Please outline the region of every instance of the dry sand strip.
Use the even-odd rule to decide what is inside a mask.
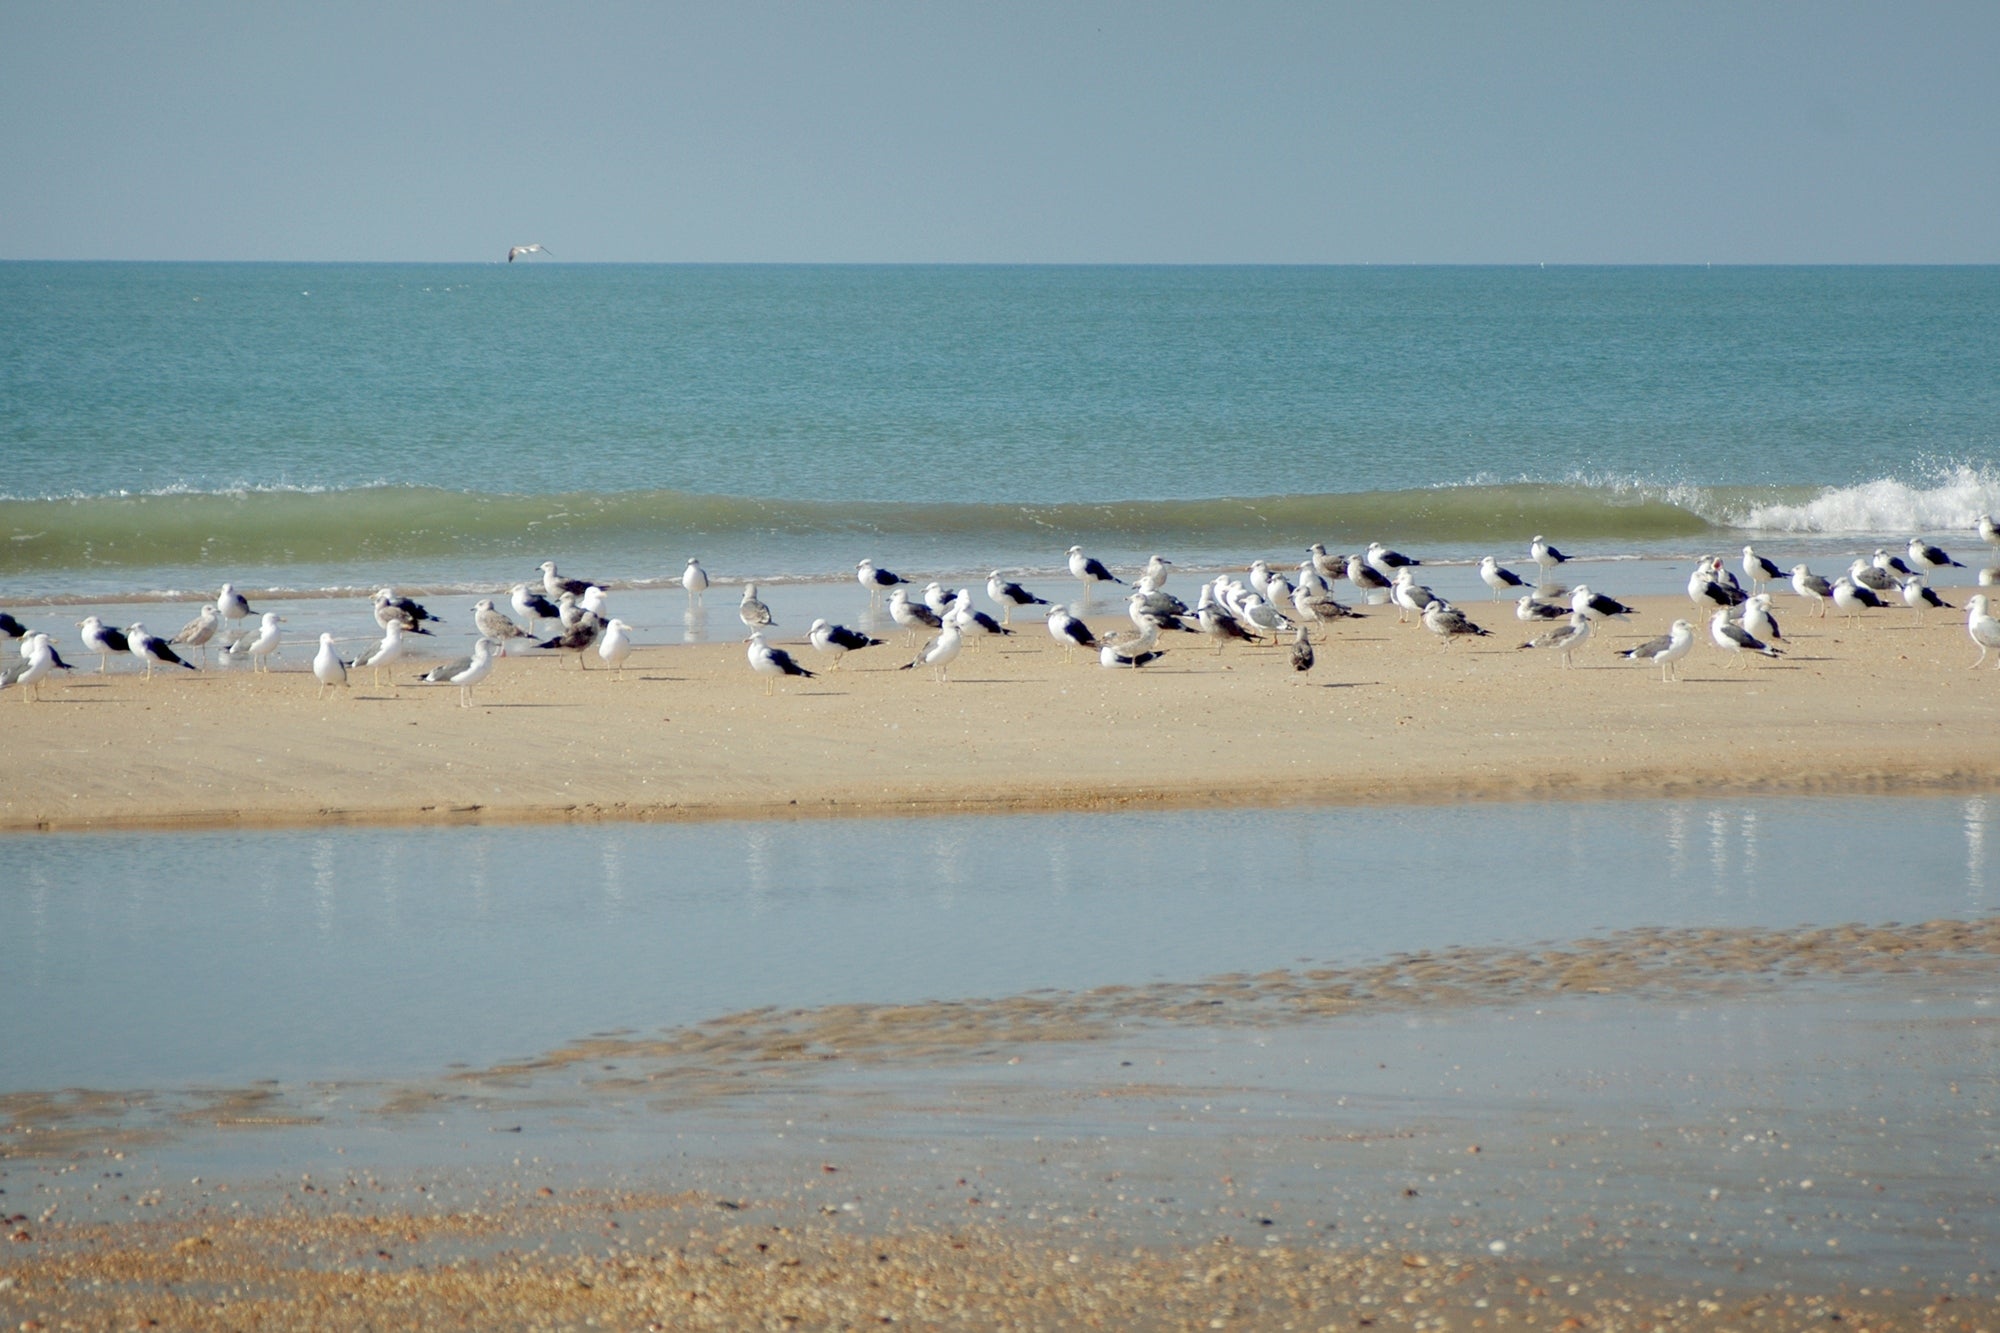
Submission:
[[[1878,612],[1856,625],[1786,613],[1787,657],[1741,665],[1701,638],[1679,684],[1613,655],[1693,613],[1684,598],[1643,599],[1636,618],[1603,626],[1567,671],[1550,653],[1517,648],[1532,633],[1505,604],[1466,607],[1493,635],[1447,645],[1384,607],[1321,632],[1316,669],[1295,674],[1283,649],[1210,648],[1199,636],[1168,634],[1164,660],[1141,671],[1106,671],[1081,654],[1073,664],[1037,625],[966,651],[940,685],[898,643],[849,655],[842,669],[765,692],[737,644],[641,646],[621,677],[551,657],[505,660],[464,710],[454,689],[410,685],[421,666],[404,666],[397,689],[359,684],[322,702],[302,659],[268,676],[237,670],[155,679],[81,671],[46,683],[40,704],[0,694],[0,746],[9,776],[0,805],[5,830],[752,817],[1194,805],[1989,789],[2000,784],[2000,670],[1968,671],[1975,654],[1959,612]],[[1094,618],[1102,629],[1124,623],[1110,610]]]

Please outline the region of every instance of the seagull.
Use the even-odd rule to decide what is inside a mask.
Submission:
[[[281,632],[278,627],[283,618],[273,611],[262,614],[259,628],[253,637],[240,638],[229,650],[231,656],[248,656],[251,660],[253,672],[269,672],[269,660],[278,648]]]
[[[155,666],[174,665],[193,670],[198,669],[178,656],[168,642],[147,632],[142,623],[134,622],[125,632],[131,651],[145,663],[145,674],[148,681],[152,678]]]
[[[168,641],[174,645],[198,649],[203,663],[207,663],[207,646],[222,623],[221,614],[213,603],[203,604],[199,615],[185,626]]]
[[[512,264],[519,256],[534,254],[543,254],[553,258],[553,254],[541,243],[511,246],[507,254],[507,262]]]
[[[1897,576],[1908,576],[1916,571],[1900,557],[1889,555],[1884,548],[1878,548],[1875,552],[1871,563],[1876,567]]]
[[[1887,594],[1897,592],[1900,586],[1900,579],[1886,567],[1857,558],[1849,567],[1848,578],[1856,587],[1878,594]]]
[[[1440,600],[1430,588],[1416,584],[1414,575],[1406,567],[1397,570],[1390,592],[1391,600],[1399,607],[1398,623],[1406,623],[1411,613],[1421,615],[1424,609],[1431,601]]]
[[[885,642],[842,625],[831,623],[822,618],[815,620],[809,630],[809,641],[816,650],[833,655],[828,670],[838,669],[840,661],[847,652],[880,645]]]
[[[937,680],[942,683],[948,681],[948,666],[960,653],[963,642],[962,634],[954,624],[946,623],[937,636],[928,641],[913,660],[898,669],[909,670],[921,665],[931,667]]]
[[[604,620],[579,607],[574,622],[566,626],[561,633],[538,643],[536,647],[576,653],[579,667],[587,670],[587,651],[596,644],[604,629]]]
[[[1711,639],[1719,647],[1735,655],[1747,671],[1749,661],[1741,655],[1747,652],[1756,652],[1774,658],[1781,655],[1780,651],[1757,638],[1742,627],[1730,621],[1727,608],[1718,608],[1710,619]]]
[[[1099,561],[1085,555],[1080,545],[1074,545],[1067,551],[1067,564],[1072,574],[1083,584],[1086,604],[1092,583],[1109,582],[1123,584],[1123,580],[1117,578]]]
[[[1717,606],[1734,607],[1746,600],[1742,590],[1720,579],[1720,560],[1716,557],[1704,557],[1697,565],[1686,584],[1689,599],[1704,610]]]
[[[1773,562],[1763,556],[1757,555],[1751,545],[1745,545],[1742,549],[1741,564],[1746,577],[1751,580],[1753,591],[1761,584],[1783,580],[1786,576],[1784,571]]]
[[[1961,563],[1936,546],[1925,543],[1914,536],[1908,543],[1908,561],[1919,571],[1949,567],[1964,567]]]
[[[482,637],[475,644],[471,658],[458,670],[446,676],[444,681],[459,686],[459,706],[466,709],[472,706],[472,689],[492,673],[497,655],[497,643],[493,640]]]
[[[1981,539],[1988,544],[2000,549],[2000,524],[1992,514],[1982,514],[1975,525]]]
[[[1292,624],[1275,608],[1255,593],[1251,593],[1244,600],[1239,619],[1254,633],[1269,636],[1275,644],[1280,633],[1293,628]]]
[[[926,584],[921,595],[923,604],[942,619],[950,608],[951,598],[947,596],[941,582],[934,580]]]
[[[1825,603],[1832,594],[1832,586],[1825,578],[1811,573],[1807,565],[1803,563],[1791,567],[1791,584],[1797,594],[1815,604],[1819,615],[1823,617],[1827,615]]]
[[[749,583],[745,585],[739,608],[739,617],[743,624],[754,632],[769,627],[774,627],[776,623],[768,606],[757,597],[757,584]]]
[[[67,667],[55,653],[48,635],[37,633],[24,637],[23,646],[26,651],[20,660],[0,670],[0,690],[12,686],[21,686],[23,703],[39,700],[40,681],[54,669]]]
[[[1567,625],[1552,629],[1519,646],[1525,649],[1553,648],[1560,654],[1563,666],[1568,669],[1572,664],[1571,655],[1589,639],[1592,628],[1592,620],[1581,611],[1572,611]]]
[[[1516,615],[1518,620],[1531,623],[1536,621],[1564,619],[1572,613],[1566,605],[1539,601],[1534,594],[1524,594],[1516,601]]]
[[[1427,603],[1422,614],[1422,623],[1427,630],[1440,637],[1441,642],[1448,646],[1450,639],[1455,636],[1489,636],[1490,632],[1474,624],[1458,609],[1446,602],[1435,598]]]
[[[910,634],[912,641],[921,631],[942,629],[942,618],[926,604],[910,600],[906,587],[898,586],[892,590],[889,607],[891,617]]]
[[[1505,598],[1509,589],[1526,587],[1525,581],[1511,571],[1501,566],[1493,555],[1486,555],[1480,562],[1479,571],[1480,577],[1494,593],[1496,599]]]
[[[528,633],[498,609],[492,598],[484,598],[474,605],[474,623],[481,636],[494,639],[500,644],[500,652],[504,657],[506,644],[509,639],[531,637]]]
[[[1166,594],[1154,594],[1155,597],[1164,598],[1163,602],[1152,601],[1145,592],[1136,591],[1128,597],[1128,616],[1140,632],[1153,631],[1169,628],[1182,629],[1179,616],[1185,613],[1185,606]]]
[[[1905,604],[1920,615],[1924,606],[1953,609],[1952,604],[1945,602],[1936,591],[1930,588],[1924,575],[1915,573],[1902,583],[1901,594]]]
[[[1391,580],[1378,572],[1359,555],[1348,557],[1346,573],[1349,579],[1366,597],[1371,604],[1379,604],[1387,599],[1386,595],[1391,586]]]
[[[1695,640],[1693,623],[1684,619],[1680,619],[1673,622],[1668,634],[1648,641],[1636,647],[1620,651],[1618,655],[1633,660],[1660,664],[1663,682],[1679,679],[1677,663],[1690,653]]]
[[[1324,590],[1316,590],[1302,584],[1293,592],[1292,605],[1300,620],[1322,623],[1354,615],[1350,608],[1340,603]]]
[[[256,614],[250,607],[242,594],[237,591],[231,583],[225,582],[220,588],[215,604],[218,611],[225,621],[230,622],[230,637],[232,641],[240,638],[242,630],[241,622]]]
[[[373,674],[373,685],[380,686],[382,668],[400,660],[406,649],[404,638],[406,631],[400,621],[392,620],[384,626],[384,636],[380,643],[355,658],[351,664],[354,668],[369,668]]]
[[[1865,608],[1880,609],[1887,605],[1870,589],[1856,584],[1848,576],[1842,576],[1831,585],[1830,596],[1835,605],[1849,620],[1858,620],[1861,610]]]
[[[986,613],[975,610],[971,604],[972,595],[969,589],[961,588],[947,608],[943,618],[947,625],[956,626],[962,634],[969,637],[988,636],[1011,636],[1013,631]]]
[[[23,640],[27,634],[26,626],[12,615],[4,612],[0,612],[0,637],[18,640]]]
[[[111,654],[127,654],[132,650],[127,636],[115,627],[106,626],[98,616],[92,615],[78,623],[84,648],[100,656],[99,675],[108,672],[108,659]]]
[[[622,669],[633,648],[629,624],[615,617],[606,622],[598,647],[598,653],[602,661],[622,678]]]
[[[1565,562],[1570,558],[1547,542],[1542,535],[1538,534],[1532,539],[1530,546],[1530,557],[1541,569],[1541,582],[1547,583],[1551,568]]]
[[[988,598],[1001,608],[1003,613],[1003,623],[1011,623],[1011,610],[1019,608],[1048,605],[1047,601],[1027,591],[1020,584],[1003,579],[998,569],[990,572],[986,587]]]
[[[1052,606],[1047,617],[1047,627],[1052,637],[1065,648],[1066,661],[1073,661],[1074,650],[1078,647],[1094,648],[1099,646],[1093,633],[1085,623],[1061,606]]]
[[[1329,555],[1323,543],[1315,542],[1308,549],[1308,555],[1314,567],[1322,576],[1331,581],[1336,581],[1346,574],[1348,557]]]
[[[1771,610],[1771,596],[1767,593],[1759,593],[1750,598],[1743,606],[1740,623],[1745,631],[1753,637],[1772,642],[1784,642],[1784,636]]]
[[[871,603],[882,589],[908,583],[909,580],[886,569],[878,569],[871,560],[865,559],[857,563],[857,581],[871,592]]]
[[[696,558],[688,558],[681,582],[691,601],[699,601],[710,583],[709,577]]]
[[[541,620],[560,620],[560,608],[547,597],[535,591],[526,583],[518,583],[513,586],[510,600],[514,612],[529,622],[531,634]]]
[[[1393,580],[1403,568],[1419,566],[1423,561],[1389,549],[1381,542],[1375,541],[1370,543],[1363,558],[1366,564],[1384,577]]]
[[[577,601],[580,607],[601,619],[606,619],[608,595],[602,586],[593,584],[585,589]]]
[[[1153,627],[1129,639],[1101,645],[1099,653],[1099,663],[1101,667],[1113,669],[1137,669],[1157,660],[1164,653],[1155,649],[1159,630]]]
[[[1303,673],[1311,670],[1315,662],[1315,656],[1306,625],[1300,625],[1297,629],[1294,643],[1291,652],[1291,662],[1295,671]]]
[[[752,634],[747,647],[748,662],[752,669],[766,677],[766,695],[774,694],[778,678],[788,675],[811,678],[816,674],[795,661],[787,651],[767,645],[760,630]]]
[[[1173,561],[1155,552],[1150,557],[1141,577],[1156,590],[1163,587],[1168,577]]]
[[[1975,669],[1982,664],[1989,648],[2000,648],[2000,619],[1996,619],[1989,611],[1990,600],[1986,594],[1974,594],[1966,604],[1968,612],[1967,623],[1968,633],[1980,650],[1980,656],[1970,667]],[[1996,666],[2000,668],[2000,660],[1996,660]]]
[[[1633,608],[1609,597],[1593,593],[1586,584],[1578,584],[1572,595],[1571,606],[1573,611],[1584,615],[1591,619],[1605,619],[1633,614]]]
[[[405,631],[427,635],[431,632],[422,628],[424,622],[443,623],[425,608],[411,599],[397,596],[392,588],[385,587],[372,594],[376,622],[385,627],[393,621],[400,622]]]
[[[540,566],[543,587],[548,597],[559,600],[563,592],[569,592],[581,597],[591,585],[589,582],[565,577],[558,572],[556,561],[544,561]]]
[[[1215,598],[1213,584],[1204,585],[1196,611],[1197,620],[1201,629],[1215,642],[1215,650],[1219,654],[1224,642],[1231,639],[1253,641],[1253,636],[1243,623],[1224,605]]]
[[[346,687],[348,683],[347,668],[335,649],[333,633],[323,632],[320,636],[319,647],[312,664],[313,673],[320,683],[318,698],[323,699],[328,688],[335,686]]]

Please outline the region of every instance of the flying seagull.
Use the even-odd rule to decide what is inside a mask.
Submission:
[[[534,254],[543,254],[553,258],[553,253],[549,251],[539,242],[534,244],[511,246],[507,255],[507,262],[512,263],[520,256]]]

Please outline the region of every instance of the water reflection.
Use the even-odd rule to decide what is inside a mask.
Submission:
[[[1530,944],[1641,926],[1796,925],[1990,912],[1997,869],[1988,853],[1991,798],[1932,800],[1674,802],[1020,816],[903,820],[26,837],[7,839],[12,871],[0,883],[0,1088],[323,1075],[329,1065],[393,1074],[514,1055],[600,1028],[668,1026],[756,1006],[1010,994],[1045,986],[1073,989],[1289,966],[1303,957],[1337,963],[1457,945]]]

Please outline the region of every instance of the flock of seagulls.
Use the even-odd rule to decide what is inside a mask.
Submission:
[[[1075,545],[1065,558],[1088,610],[1093,589],[1122,587],[1130,632],[1095,631],[1072,607],[992,571],[983,589],[998,618],[974,606],[972,589],[916,583],[867,559],[857,563],[856,578],[876,608],[887,592],[889,619],[906,632],[904,670],[928,669],[941,684],[971,641],[1014,635],[1013,613],[1041,609],[1046,632],[1070,660],[1087,651],[1106,669],[1134,670],[1161,660],[1170,632],[1202,636],[1218,654],[1231,641],[1278,646],[1289,636],[1291,666],[1301,673],[1315,668],[1314,630],[1363,613],[1335,598],[1335,585],[1346,579],[1363,605],[1395,607],[1399,623],[1414,621],[1447,648],[1454,640],[1495,637],[1467,611],[1420,582],[1423,561],[1376,542],[1359,554],[1333,555],[1316,542],[1293,571],[1257,559],[1244,574],[1222,573],[1201,584],[1193,606],[1167,590],[1174,561],[1156,554],[1128,581]],[[1787,587],[1818,617],[1837,611],[1851,621],[1881,609],[1956,609],[1929,582],[1939,571],[1966,567],[1938,546],[1914,537],[1900,556],[1883,547],[1829,581],[1801,563],[1785,568],[1745,545],[1735,574],[1721,556],[1703,556],[1688,577],[1687,594],[1697,613],[1616,656],[1660,667],[1662,681],[1675,681],[1706,620],[1711,643],[1745,670],[1753,657],[1779,658],[1787,642],[1773,608],[1773,590]],[[505,609],[491,596],[471,608],[477,638],[469,655],[429,668],[419,680],[456,686],[463,707],[514,645],[574,656],[583,670],[592,656],[620,676],[635,647],[634,626],[610,613],[604,585],[564,575],[554,561],[544,561],[537,578],[513,585]],[[266,673],[283,640],[284,616],[255,610],[230,582],[178,632],[164,640],[136,622],[121,629],[92,614],[77,624],[80,646],[105,674],[114,657],[132,656],[150,680],[158,670],[207,668],[211,647],[226,660]],[[1533,580],[1488,555],[1477,573],[1496,599],[1512,599],[1517,621],[1543,627],[1519,647],[1550,652],[1568,668],[1602,622],[1631,617],[1635,608],[1583,584],[1561,589],[1550,578],[1569,558],[1538,534],[1527,548]],[[443,618],[386,586],[369,598],[381,637],[349,656],[332,633],[320,633],[311,666],[321,697],[350,685],[350,674],[365,670],[376,687]],[[779,624],[755,583],[745,583],[737,611],[747,633],[747,662],[772,694],[785,677],[812,679],[817,673],[767,637]],[[0,611],[0,636],[18,641],[18,660],[0,667],[0,690],[18,686],[31,702],[50,673],[74,668],[60,656],[53,636]],[[832,672],[848,653],[886,647],[885,640],[821,617],[812,622],[804,638]],[[1994,601],[1983,592],[1966,600],[1967,629],[1983,662],[2000,644]],[[692,605],[701,602],[712,581],[697,559],[690,558],[680,581]],[[1980,519],[1980,535],[2000,553],[2000,528],[1990,516]],[[2000,569],[1986,569],[1981,583],[2000,581]]]

